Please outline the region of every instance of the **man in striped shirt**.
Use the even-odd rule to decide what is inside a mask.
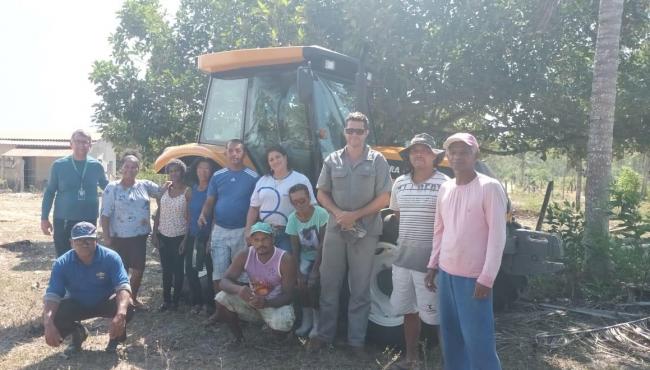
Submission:
[[[404,315],[404,330],[406,349],[406,357],[397,364],[403,368],[416,368],[419,361],[417,344],[420,334],[420,320],[430,325],[438,325],[437,298],[435,293],[425,287],[426,265],[432,249],[433,234],[437,195],[441,184],[448,180],[447,176],[434,168],[443,157],[441,150],[435,149],[434,138],[424,133],[415,136],[400,154],[408,164],[408,172],[397,178],[392,187],[390,206],[399,220],[399,232],[397,258],[394,262],[392,271],[393,289],[391,296],[391,304],[396,315]]]

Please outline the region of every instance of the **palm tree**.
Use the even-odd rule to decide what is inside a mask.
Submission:
[[[586,180],[585,225],[585,243],[587,254],[588,271],[592,277],[601,276],[605,278],[609,269],[609,260],[606,252],[609,235],[608,225],[609,217],[609,188],[611,180],[612,145],[615,107],[620,33],[624,0],[601,0],[599,5],[598,28],[594,61],[589,128]]]

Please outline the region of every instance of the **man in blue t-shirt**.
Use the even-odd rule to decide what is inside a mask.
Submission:
[[[67,335],[72,334],[72,344],[65,350],[66,354],[80,351],[82,343],[88,337],[88,331],[79,321],[96,317],[112,318],[109,331],[109,341],[106,352],[114,352],[118,344],[126,340],[126,323],[132,318],[134,310],[131,304],[131,290],[128,276],[119,255],[110,249],[97,245],[95,225],[87,222],[80,222],[72,227],[70,242],[73,250],[68,251],[54,262],[48,287],[44,299],[44,324],[46,344],[55,347],[61,344]]]
[[[101,163],[88,155],[92,142],[90,134],[84,130],[80,129],[73,132],[70,142],[72,150],[72,155],[61,158],[55,161],[51,168],[48,184],[44,192],[41,216],[41,229],[45,235],[50,235],[53,231],[53,235],[57,258],[70,250],[69,240],[71,229],[77,222],[86,221],[96,225],[98,214],[99,203],[98,196],[98,186],[104,189],[108,183],[104,169]],[[53,226],[49,219],[49,214],[54,202]]]
[[[244,232],[246,223],[246,218],[250,203],[251,194],[259,177],[257,173],[244,165],[244,159],[246,155],[245,147],[242,141],[238,139],[232,139],[226,143],[226,167],[214,173],[208,187],[207,197],[197,223],[201,226],[206,224],[211,212],[213,212],[213,226],[210,238],[210,249],[213,265],[213,280],[215,293],[220,292],[219,283],[235,256],[246,247]],[[218,311],[208,319],[208,324],[215,323],[218,319]],[[240,279],[245,280],[244,274]]]

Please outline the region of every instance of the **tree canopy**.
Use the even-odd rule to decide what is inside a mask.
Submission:
[[[176,15],[170,19],[157,0],[127,0],[118,14],[119,25],[110,38],[113,48],[112,58],[95,62],[90,78],[102,100],[95,106],[95,120],[102,133],[119,147],[138,147],[148,160],[153,160],[166,146],[195,141],[208,79],[196,69],[196,57],[200,54],[240,48],[316,44],[356,57],[367,47],[367,66],[373,73],[372,119],[381,143],[402,143],[416,132],[428,132],[441,139],[457,130],[470,130],[486,143],[486,152],[509,154],[533,151],[543,156],[551,148],[583,159],[586,152],[592,68],[595,46],[598,3],[591,0],[558,1],[500,0],[483,1],[419,0],[272,0],[266,1],[182,0]],[[647,2],[628,0],[625,4],[621,34],[621,49],[614,147],[620,152],[630,149],[650,150],[650,90],[647,79],[650,74],[649,18],[650,6]]]

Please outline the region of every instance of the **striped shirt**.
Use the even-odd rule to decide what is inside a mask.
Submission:
[[[400,213],[399,225],[398,252],[394,264],[398,266],[419,271],[426,271],[426,261],[431,252],[438,191],[443,183],[450,179],[441,172],[436,171],[430,178],[419,184],[414,183],[410,174],[406,174],[399,177],[394,181],[389,208]]]
[[[429,179],[422,183],[418,184],[414,183],[410,174],[405,174],[397,178],[393,185],[390,204],[390,209],[400,212],[399,237],[400,239],[425,242],[431,243],[433,238],[433,229],[435,217],[437,196],[440,185],[449,179],[447,176],[440,172],[436,171]]]

